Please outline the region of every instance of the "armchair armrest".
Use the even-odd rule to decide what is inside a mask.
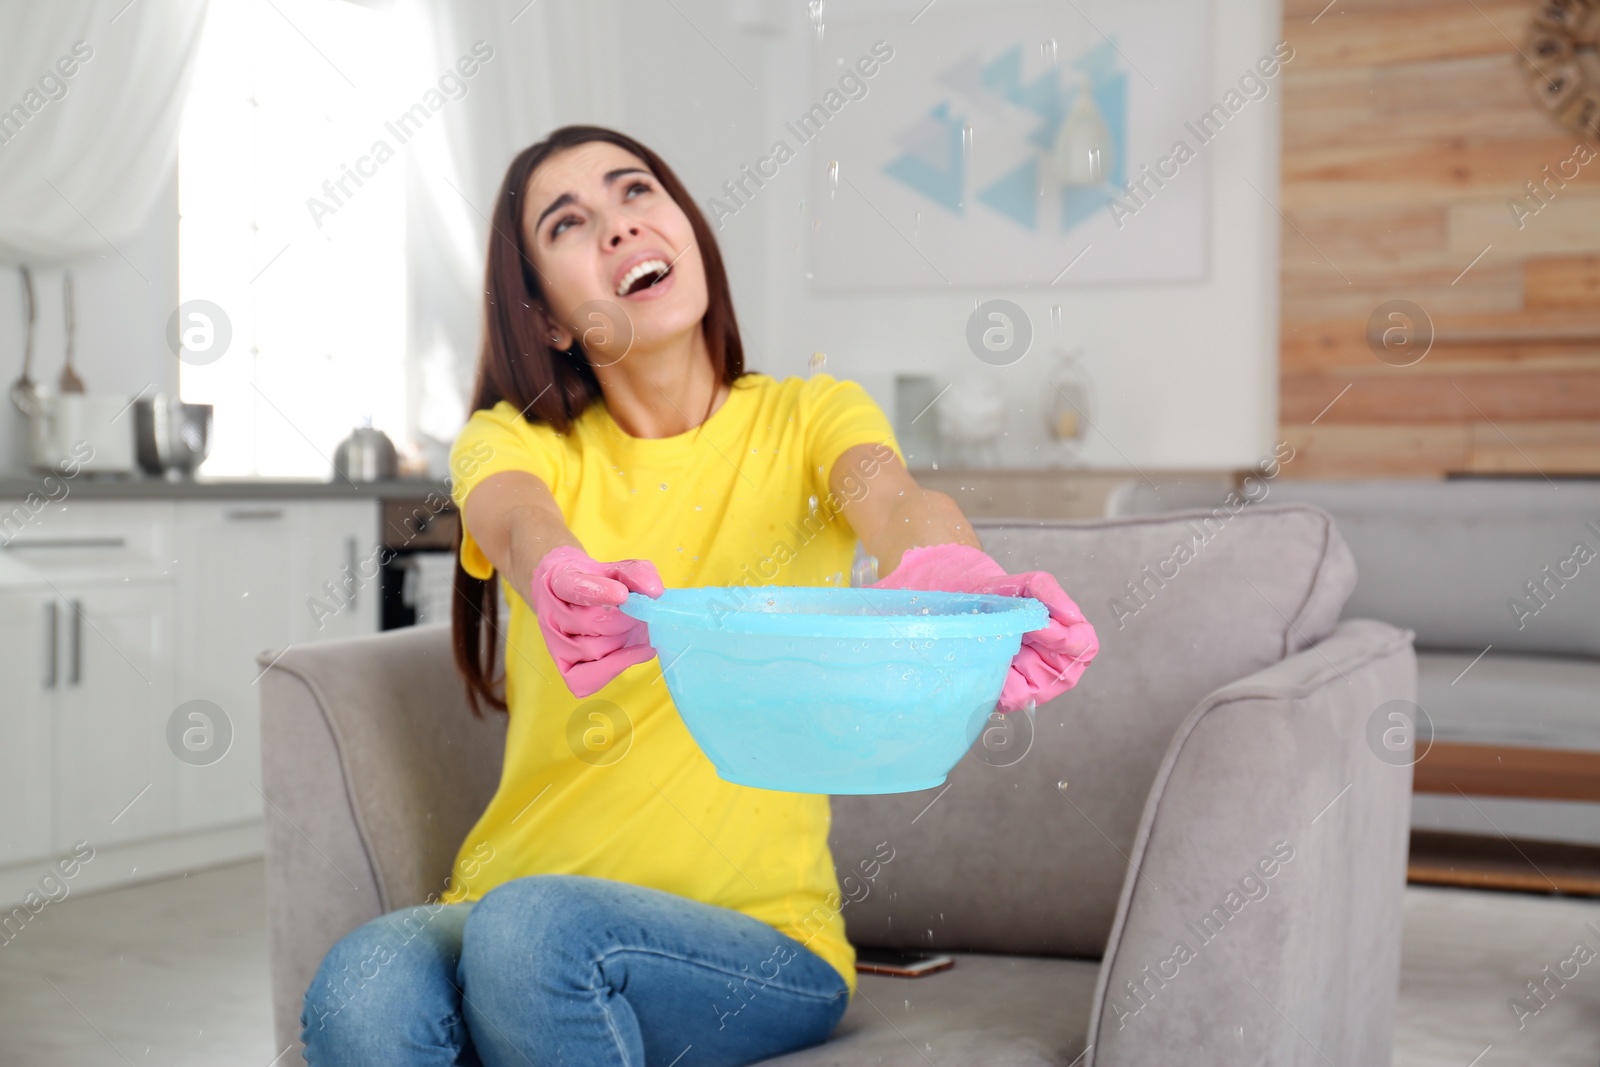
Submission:
[[[1090,1023],[1090,1067],[1115,1067],[1178,1062],[1201,1067],[1254,1063],[1364,1067],[1389,1063],[1398,976],[1412,777],[1409,761],[1386,762],[1368,745],[1368,721],[1389,700],[1416,700],[1416,671],[1411,632],[1370,620],[1352,620],[1315,646],[1210,694],[1193,709],[1174,736],[1147,800],[1102,966]]]
[[[457,848],[498,784],[503,761],[504,715],[476,720],[466,708],[463,687],[454,667],[448,627],[422,627],[261,654],[262,789],[265,802],[265,871],[276,1046],[297,1045],[302,996],[327,950],[344,934],[374,917],[443,893]]]

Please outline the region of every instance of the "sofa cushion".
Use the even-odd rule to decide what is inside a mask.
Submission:
[[[1474,663],[1475,653],[1428,653],[1418,655],[1419,703],[1432,721],[1435,738],[1447,741],[1515,746],[1600,750],[1600,660],[1542,656],[1501,655],[1495,649]]]
[[[886,842],[895,850],[864,897],[845,910],[847,933],[857,944],[1099,958],[1109,934],[1141,813],[1171,737],[1184,716],[1207,694],[1307,647],[1332,631],[1355,578],[1353,563],[1328,514],[1313,508],[1248,505],[1236,513],[1201,511],[1132,519],[1061,522],[974,523],[984,547],[1010,572],[1043,568],[1056,576],[1099,632],[1101,652],[1075,689],[1028,714],[997,717],[941,789],[889,796],[834,798],[833,856],[844,876]]]
[[[1066,1067],[1078,1059],[1083,1050],[1098,969],[1096,963],[1072,960],[962,955],[952,969],[911,980],[862,974],[857,994],[832,1037],[823,1045],[763,1062],[763,1067],[930,1067]]]
[[[1496,653],[1513,652],[1600,656],[1600,483],[1569,480],[1466,478],[1445,480],[1375,480],[1348,482],[1284,481],[1273,486],[1271,501],[1311,503],[1332,513],[1358,564],[1361,577],[1347,607],[1348,614],[1381,619],[1416,631],[1418,648],[1478,652],[1492,644]]]

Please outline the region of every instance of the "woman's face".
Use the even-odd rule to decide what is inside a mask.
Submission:
[[[531,174],[524,201],[523,236],[545,292],[555,343],[563,349],[577,338],[592,363],[601,367],[619,361],[629,349],[650,349],[698,329],[709,304],[705,273],[688,218],[640,158],[608,142],[590,142],[553,154]]]

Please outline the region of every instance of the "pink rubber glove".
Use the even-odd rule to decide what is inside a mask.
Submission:
[[[617,610],[631,590],[658,598],[665,589],[655,566],[647,560],[628,559],[610,563],[597,562],[578,548],[563,545],[545,554],[532,575],[532,604],[551,655],[571,693],[581,698],[594,694],[627,668],[655,657],[657,651],[649,645],[646,624]]]
[[[1030,700],[1040,705],[1073,687],[1098,651],[1097,634],[1073,601],[1049,572],[1034,571],[1011,575],[980,549],[954,544],[912,548],[904,554],[898,568],[872,587],[973,593],[1035,598],[1049,610],[1050,620],[1045,628],[1024,634],[996,707],[1002,714],[1024,708]]]

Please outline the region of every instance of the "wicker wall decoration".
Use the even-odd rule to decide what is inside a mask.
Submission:
[[[1530,83],[1532,90],[1554,117],[1568,128],[1587,136],[1600,136],[1600,23],[1600,0],[1545,0],[1537,8],[1529,28],[1528,45],[1522,54],[1531,66]]]

